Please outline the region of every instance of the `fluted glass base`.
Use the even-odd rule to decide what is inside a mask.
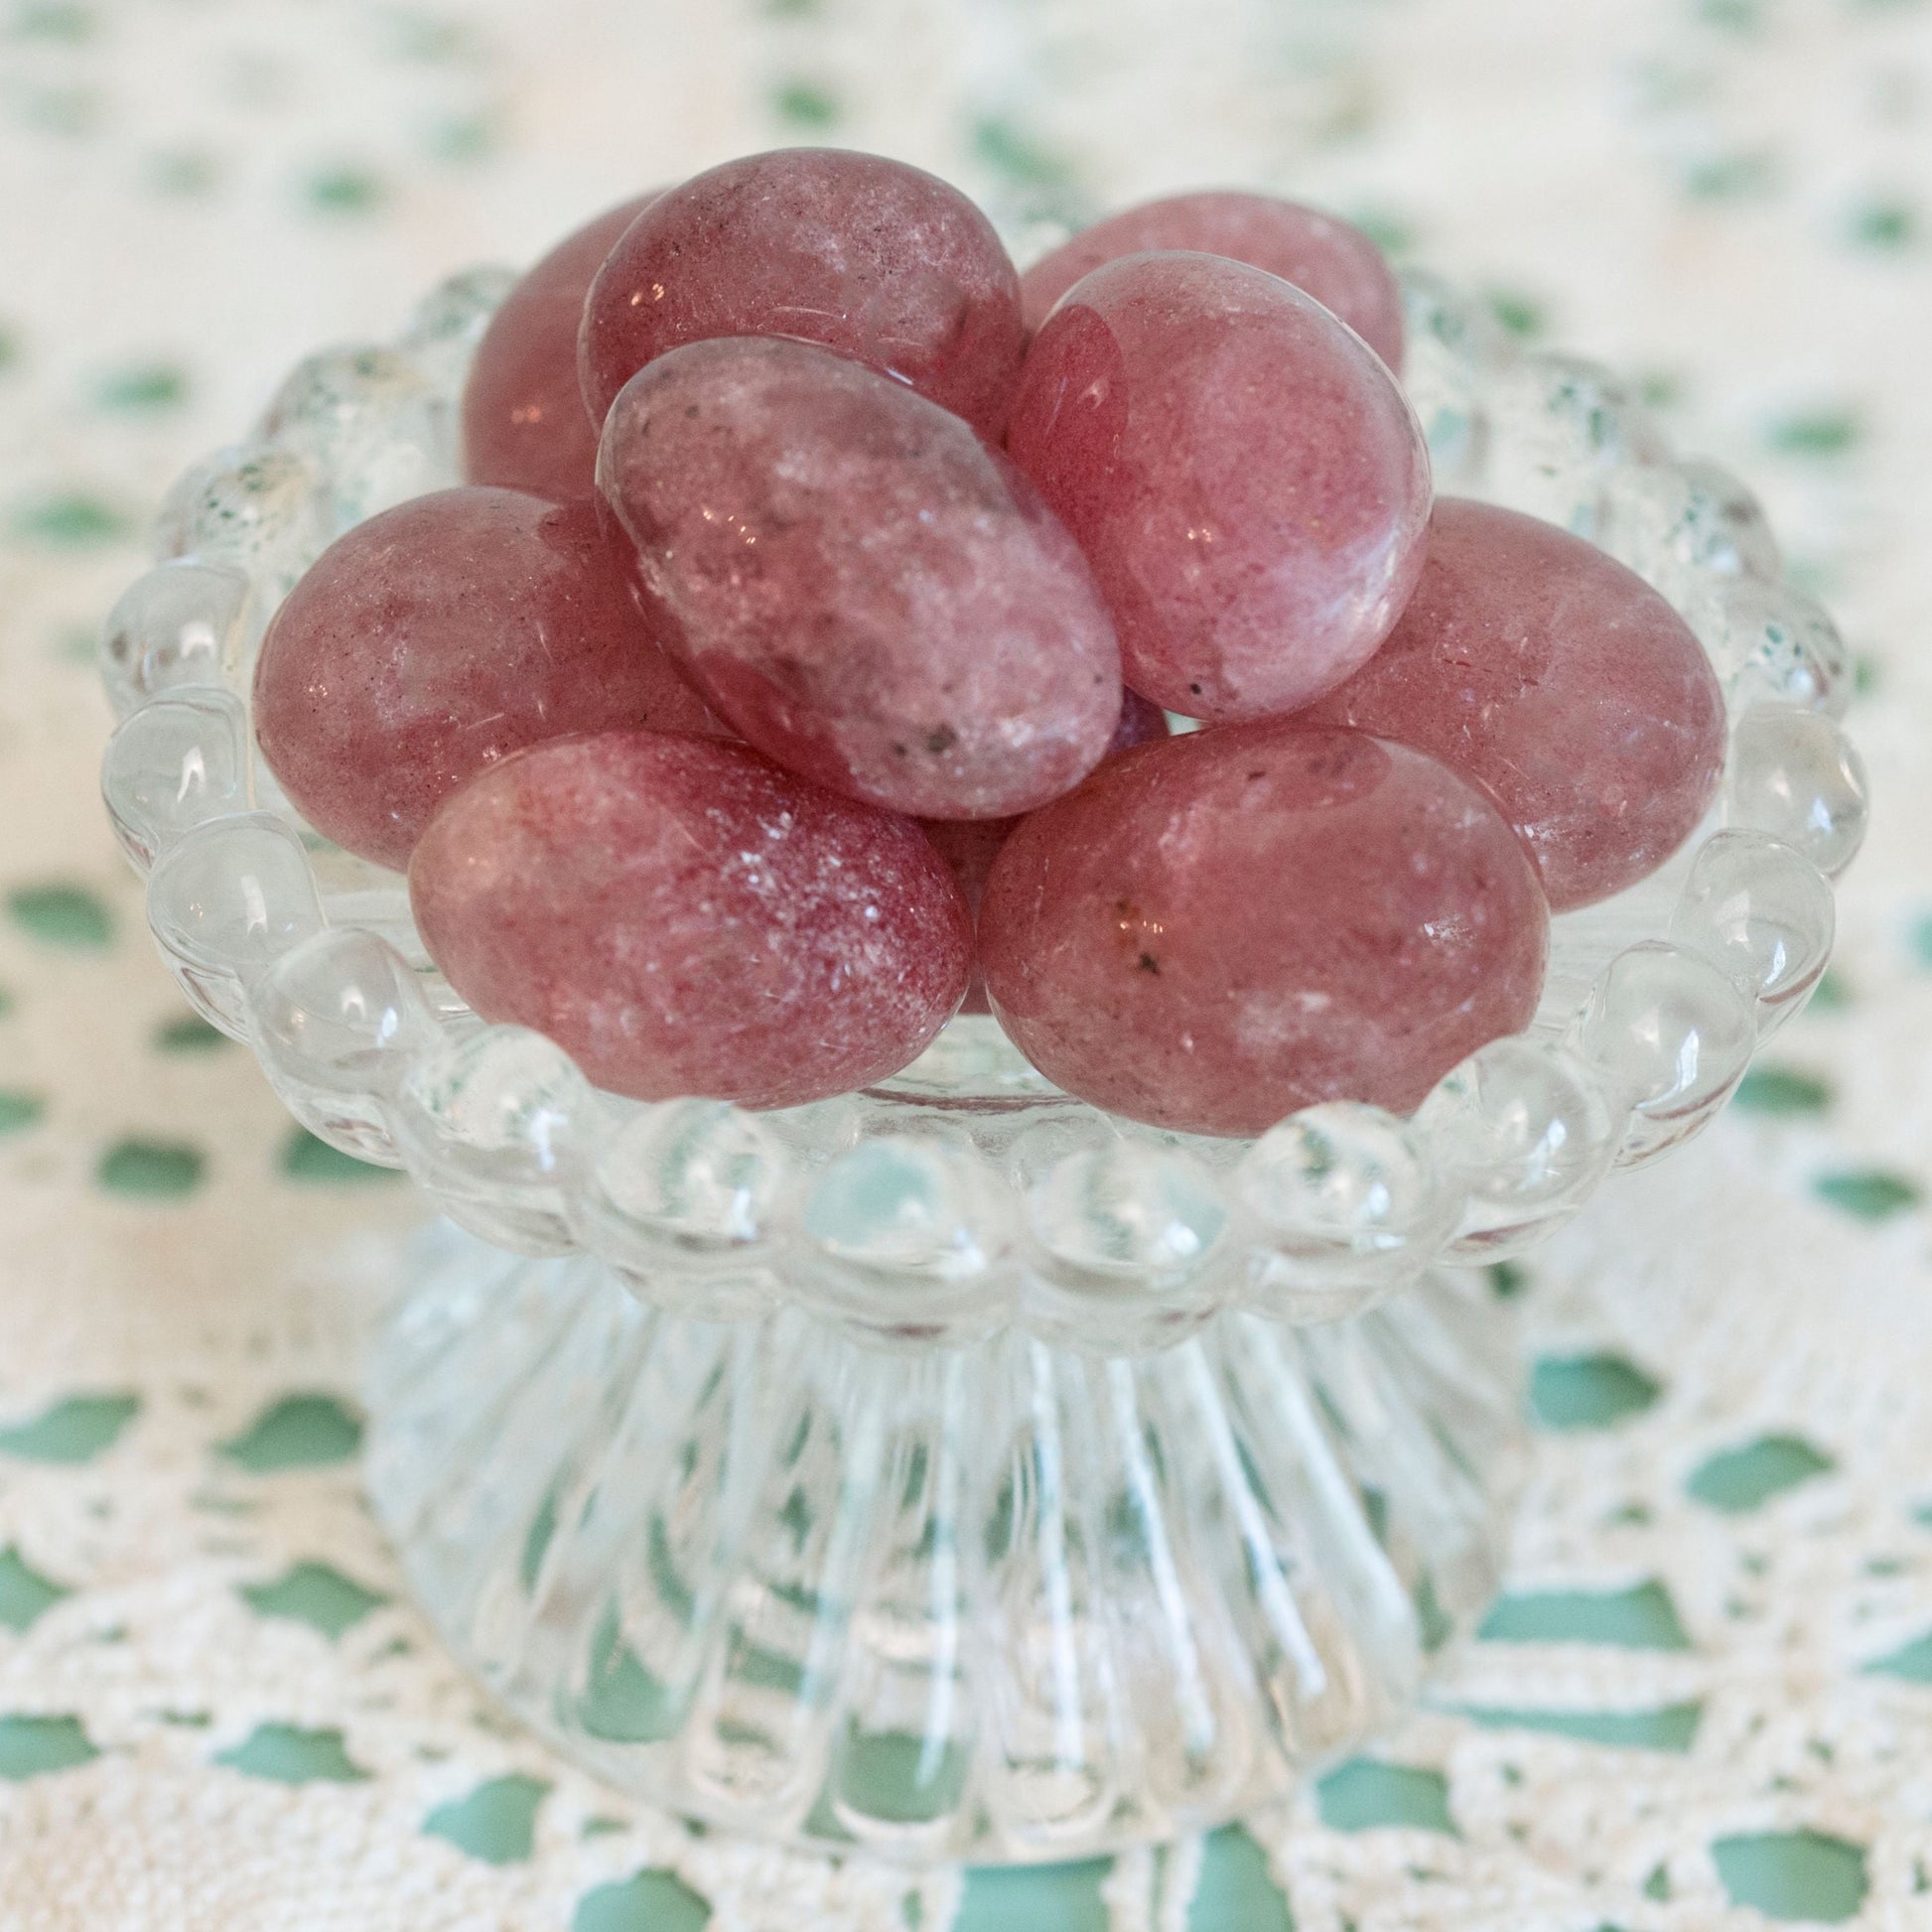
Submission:
[[[1305,1329],[1226,1312],[1182,1344],[1141,1359],[1089,1357],[1013,1332],[965,1349],[871,1347],[794,1309],[739,1323],[700,1323],[646,1308],[597,1260],[524,1261],[447,1232],[425,1251],[372,1369],[370,1488],[420,1597],[460,1656],[515,1714],[612,1784],[738,1831],[914,1861],[1018,1862],[1069,1858],[1206,1827],[1285,1792],[1306,1769],[1390,1722],[1415,1698],[1430,1655],[1490,1596],[1519,1459],[1517,1358],[1507,1320],[1475,1279],[1439,1273],[1375,1311]]]

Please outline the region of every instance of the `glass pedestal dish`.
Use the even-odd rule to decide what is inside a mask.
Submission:
[[[984,1019],[959,1018],[916,1065],[876,1090],[763,1117],[706,1101],[636,1104],[595,1090],[549,1040],[470,1015],[420,947],[401,881],[326,845],[294,815],[254,756],[246,709],[254,651],[273,606],[333,535],[388,504],[455,480],[454,419],[468,353],[509,277],[478,270],[436,290],[397,345],[324,350],[290,375],[253,438],[191,471],[163,509],[160,562],[122,598],[103,641],[117,728],[103,787],[164,956],[199,1012],[251,1046],[295,1116],[337,1148],[409,1171],[441,1212],[370,1370],[370,1491],[423,1603],[457,1652],[511,1711],[613,1783],[736,1830],[918,1861],[1062,1859],[1208,1826],[1274,1796],[1404,1710],[1436,1649],[1480,1610],[1494,1585],[1520,1452],[1514,1347],[1479,1270],[1553,1233],[1612,1171],[1654,1161],[1704,1126],[1823,973],[1833,938],[1832,886],[1863,830],[1863,775],[1837,722],[1849,680],[1830,618],[1779,579],[1776,549],[1749,494],[1710,464],[1675,461],[1622,385],[1593,364],[1514,350],[1433,277],[1410,277],[1409,388],[1446,491],[1487,496],[1573,528],[1628,562],[1679,607],[1710,650],[1731,706],[1730,759],[1712,819],[1653,880],[1555,923],[1549,984],[1531,1031],[1476,1052],[1408,1121],[1356,1104],[1310,1108],[1251,1143],[1189,1139],[1111,1119],[1046,1085]]]

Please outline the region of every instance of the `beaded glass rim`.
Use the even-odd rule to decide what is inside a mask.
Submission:
[[[1428,436],[1439,492],[1483,495],[1594,540],[1667,596],[1699,634],[1726,691],[1731,739],[1723,787],[1709,820],[1658,874],[1615,899],[1556,919],[1546,994],[1529,1032],[1490,1043],[1446,1076],[1411,1120],[1348,1102],[1308,1108],[1253,1142],[1201,1141],[1116,1121],[1044,1084],[986,1019],[956,1019],[915,1066],[878,1089],[765,1116],[699,1099],[640,1104],[593,1089],[561,1049],[535,1032],[479,1021],[436,972],[412,927],[403,882],[321,841],[292,809],[255,754],[246,710],[255,649],[275,605],[325,545],[365,515],[458,480],[456,423],[470,353],[514,276],[478,268],[434,289],[396,344],[326,348],[291,371],[251,439],[192,468],[163,504],[156,565],[120,599],[102,636],[103,671],[120,723],[106,751],[102,789],[123,850],[147,880],[149,926],[196,1011],[252,1048],[292,1114],[335,1148],[411,1173],[445,1214],[497,1245],[531,1254],[594,1253],[650,1302],[700,1318],[737,1319],[793,1300],[862,1334],[916,1345],[973,1339],[1017,1321],[1042,1337],[1110,1353],[1160,1347],[1229,1306],[1308,1322],[1361,1310],[1438,1264],[1473,1266],[1514,1256],[1570,1219],[1610,1170],[1647,1164],[1702,1129],[1733,1091],[1757,1045],[1802,1008],[1829,962],[1835,877],[1854,857],[1866,816],[1863,770],[1839,724],[1851,679],[1829,615],[1781,578],[1776,544],[1750,492],[1714,464],[1675,460],[1630,389],[1595,363],[1513,345],[1474,303],[1426,272],[1404,276],[1409,338],[1403,383]]]

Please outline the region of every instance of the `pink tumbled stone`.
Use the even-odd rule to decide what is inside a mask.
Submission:
[[[558,505],[521,492],[468,485],[414,498],[353,528],[330,547],[295,586],[268,627],[255,673],[253,719],[261,750],[281,786],[316,829],[353,853],[400,870],[437,804],[486,764],[545,738],[623,726],[702,730],[714,721],[655,642],[604,541],[593,502]]]
[[[1723,693],[1698,639],[1668,602],[1627,568],[1586,541],[1538,519],[1476,501],[1444,498],[1435,507],[1423,576],[1396,628],[1374,659],[1305,716],[1414,745],[1487,787],[1528,848],[1552,907],[1560,911],[1608,897],[1655,871],[1697,827],[1716,792],[1725,758],[1725,722]]]
[[[1407,1112],[1470,1050],[1528,1024],[1538,1000],[1548,949],[1548,915],[1531,865],[1510,829],[1483,793],[1420,752],[1355,734],[1282,721],[1222,728],[1145,746],[1108,762],[1072,794],[1024,820],[998,856],[979,910],[979,954],[995,1013],[1014,1041],[1049,1079],[1088,1102],[1163,1128],[1218,1135],[1253,1136],[1313,1102],[1353,1099]]]
[[[484,1019],[526,1025],[558,1041],[596,1085],[640,1099],[710,1096],[763,1109],[801,1104],[883,1079],[912,1060],[941,1029],[962,995],[970,956],[970,921],[955,886],[915,824],[839,798],[789,774],[747,747],[685,734],[642,732],[560,740],[503,760],[449,799],[425,831],[410,866],[411,902],[425,944],[456,990]]]
[[[986,215],[954,188],[921,170],[879,156],[829,149],[793,149],[746,157],[713,169],[666,193],[628,229],[595,280],[585,308],[580,346],[582,392],[599,423],[630,375],[681,344],[720,337],[772,336],[817,344],[895,377],[998,439],[1025,348],[1017,273]]]
[[[1227,257],[1267,271],[1301,288],[1358,334],[1392,369],[1400,369],[1403,349],[1403,315],[1400,288],[1379,248],[1359,227],[1315,208],[1265,194],[1222,191],[1183,194],[1132,207],[1081,231],[1031,267],[1022,277],[1023,312],[1029,328],[1037,329],[1061,294],[1093,269],[1126,255],[1158,250],[1186,250]]]
[[[592,495],[598,436],[582,396],[577,364],[577,344],[586,295],[611,248],[652,198],[648,195],[615,207],[567,237],[525,273],[498,309],[477,348],[465,387],[462,417],[465,474],[470,482],[520,489],[560,501]]]
[[[920,820],[921,826],[947,866],[975,917],[993,865],[1019,818],[979,820]],[[1131,690],[1125,692],[1121,718],[1107,752],[1107,757],[1169,734],[1167,714]],[[990,1013],[982,974],[976,962],[960,1012],[975,1014]]]
[[[657,359],[630,381],[609,414],[600,457],[599,485],[634,549],[643,601],[661,617],[663,640],[716,710],[748,741],[800,774],[870,803],[923,817],[1009,817],[1064,792],[1102,758],[1122,711],[1115,632],[1079,549],[1024,479],[955,415],[854,361],[787,340],[737,338],[688,345]]]
[[[1200,253],[1132,255],[1094,270],[1068,293],[1032,345],[1009,426],[1008,449],[1084,548],[1117,625],[1127,681],[1167,709],[1213,722],[1278,715],[1307,705],[1358,669],[1392,627],[1420,571],[1432,488],[1426,448],[1412,412],[1381,360],[1310,296],[1260,269]]]

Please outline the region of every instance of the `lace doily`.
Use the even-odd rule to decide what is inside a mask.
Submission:
[[[1932,511],[1932,389],[1921,376],[1932,290],[1932,9],[1908,0],[1383,1],[1102,0],[444,0],[430,8],[352,0],[14,0],[0,25],[0,1927],[6,1932],[1280,1932],[1490,1927],[1717,1932],[1794,1916],[1874,1928],[1932,1927],[1932,1267],[1921,1195],[1932,1173],[1932,893],[1914,849],[1932,802],[1923,522]],[[1056,1873],[908,1877],[730,1843],[616,1799],[496,1720],[436,1649],[358,1497],[353,1390],[366,1323],[413,1196],[295,1134],[247,1056],[187,1020],[149,948],[92,789],[105,716],[89,662],[98,616],[135,568],[147,508],[182,462],[245,421],[291,353],[322,339],[392,331],[416,289],[465,260],[528,257],[578,213],[713,159],[791,138],[891,148],[961,180],[1021,224],[1179,182],[1266,177],[1362,216],[1492,295],[1506,324],[1652,374],[1678,438],[1746,474],[1869,671],[1853,721],[1879,792],[1875,833],[1846,892],[1840,968],[1710,1137],[1607,1196],[1556,1246],[1494,1286],[1528,1297],[1540,1450],[1505,1598],[1401,1731],[1272,1815],[1198,1845]]]

